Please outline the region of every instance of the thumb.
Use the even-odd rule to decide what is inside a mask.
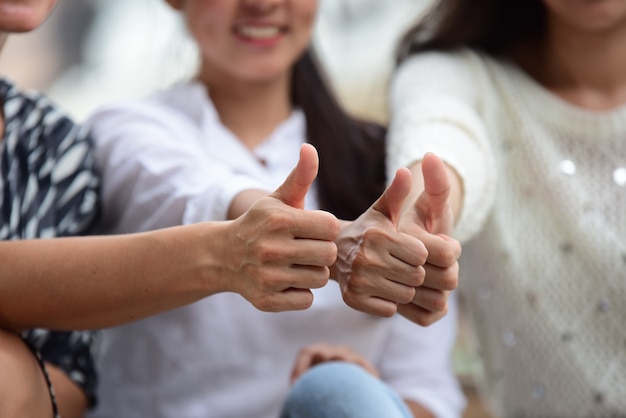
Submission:
[[[316,149],[310,144],[303,144],[300,150],[300,157],[298,163],[291,172],[283,183],[272,195],[274,197],[295,208],[303,209],[305,197],[310,187],[317,175],[319,163],[318,155]]]
[[[451,186],[446,167],[442,160],[433,153],[427,153],[422,162],[422,171],[424,182],[424,191],[418,200],[418,211],[421,206],[421,212],[427,215],[430,220],[431,228],[436,220],[445,219],[449,210],[449,198],[451,191]]]
[[[412,185],[412,178],[410,170],[406,168],[401,168],[396,171],[396,174],[392,182],[387,188],[382,195],[374,204],[372,208],[377,211],[382,213],[386,217],[396,226],[397,226],[402,210],[404,202],[410,193]]]

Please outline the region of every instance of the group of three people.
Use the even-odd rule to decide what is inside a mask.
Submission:
[[[625,334],[619,325],[624,312],[626,232],[619,210],[626,202],[625,99],[621,83],[626,77],[619,47],[626,42],[626,1],[521,0],[516,2],[441,0],[404,39],[391,89],[391,130],[349,118],[332,97],[316,65],[309,43],[318,2],[281,0],[167,0],[181,14],[201,53],[198,76],[145,99],[99,109],[88,121],[86,131],[73,125],[42,98],[22,94],[8,82],[3,83],[2,200],[2,239],[65,237],[100,232],[115,236],[0,242],[2,315],[0,362],[12,378],[0,382],[10,416],[39,416],[50,409],[48,390],[35,359],[14,331],[31,330],[22,335],[33,351],[43,356],[63,417],[81,416],[90,402],[95,417],[241,417],[312,416],[459,417],[465,404],[450,361],[455,335],[456,301],[449,293],[457,286],[460,240],[465,241],[462,285],[479,328],[489,398],[496,416],[602,417],[624,411]],[[0,22],[5,32],[34,28],[50,10],[54,1],[0,1]],[[95,363],[91,351],[92,331],[44,331],[35,327],[63,330],[103,328]],[[95,369],[100,381],[95,393]]]

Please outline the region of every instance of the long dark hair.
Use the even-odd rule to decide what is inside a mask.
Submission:
[[[368,208],[385,189],[385,129],[373,123],[362,122],[351,117],[344,111],[330,91],[319,69],[312,51],[308,49],[295,64],[292,81],[292,103],[303,110],[306,118],[307,141],[317,148],[320,159],[320,167],[318,177],[318,192],[321,208],[332,213],[340,219],[353,220]]]
[[[436,4],[403,38],[397,53],[397,63],[414,53],[429,50],[450,50],[461,47],[467,47],[485,52],[494,56],[498,56],[508,53],[510,49],[524,42],[531,42],[545,34],[545,9],[541,0],[438,0]]]

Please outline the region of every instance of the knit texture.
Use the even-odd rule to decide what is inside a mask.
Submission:
[[[391,96],[392,118],[389,149],[389,171],[420,159],[426,151],[435,151],[462,176],[464,190],[463,214],[456,228],[456,236],[464,241],[460,286],[473,318],[485,371],[483,389],[498,417],[591,417],[624,416],[626,412],[626,186],[626,106],[604,112],[593,112],[568,104],[542,87],[512,63],[499,61],[465,50],[452,53],[427,53],[413,57],[403,64],[393,80]]]

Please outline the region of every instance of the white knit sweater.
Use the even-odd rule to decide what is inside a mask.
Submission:
[[[426,151],[436,152],[462,176],[465,205],[455,233],[465,243],[461,266],[461,288],[475,323],[480,351],[485,367],[484,391],[498,417],[589,417],[626,416],[626,105],[608,112],[594,112],[575,107],[547,91],[516,66],[465,50],[454,53],[427,53],[409,58],[397,72],[392,83],[389,172],[421,158]]]

